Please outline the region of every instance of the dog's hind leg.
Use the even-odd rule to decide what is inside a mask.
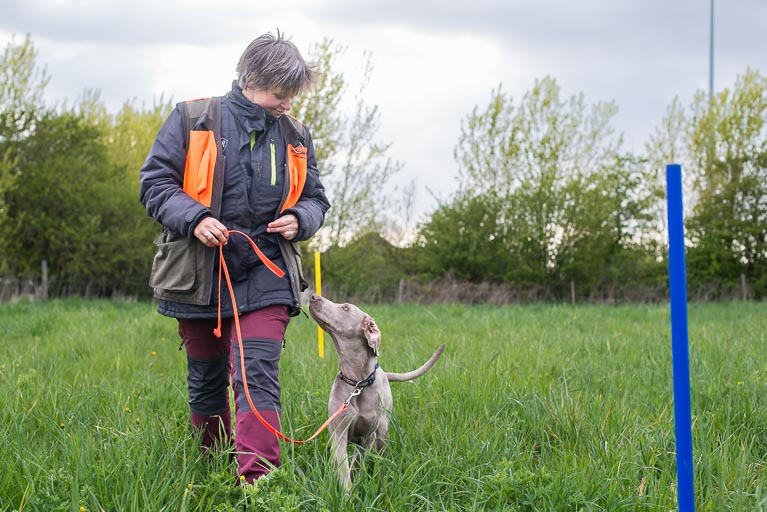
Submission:
[[[353,452],[351,458],[350,469],[351,467],[351,473],[353,477],[359,472],[360,468],[360,461],[362,457],[362,451],[361,447],[357,445],[353,445]]]
[[[382,454],[385,449],[386,445],[386,438],[382,437],[377,437],[375,441],[375,448],[378,454]]]
[[[384,451],[386,444],[388,436],[388,429],[389,425],[388,418],[385,419],[388,421],[382,421],[373,435],[375,448],[378,454],[380,454]]]

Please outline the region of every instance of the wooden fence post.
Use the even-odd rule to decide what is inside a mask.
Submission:
[[[742,301],[744,301],[745,302],[748,298],[748,288],[745,274],[741,273],[740,277],[741,283]]]
[[[47,260],[43,259],[41,263],[41,285],[40,290],[38,294],[40,299],[44,301],[48,300],[48,265]]]

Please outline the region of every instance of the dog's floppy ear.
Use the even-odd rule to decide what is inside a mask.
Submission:
[[[378,350],[380,342],[381,334],[373,318],[369,316],[365,316],[362,322],[362,328],[369,345],[374,350],[374,355],[378,356]]]

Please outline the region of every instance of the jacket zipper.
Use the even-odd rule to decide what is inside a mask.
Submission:
[[[276,148],[274,140],[270,140],[270,150],[271,172],[271,177],[270,182],[273,187],[276,183]]]

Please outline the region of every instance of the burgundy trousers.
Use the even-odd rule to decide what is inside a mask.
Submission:
[[[232,440],[229,388],[233,382],[235,409],[235,424],[234,441],[238,464],[238,473],[249,483],[266,474],[280,463],[280,450],[278,438],[266,428],[251,410],[250,401],[265,420],[276,429],[280,429],[280,393],[278,365],[285,331],[289,318],[287,306],[271,306],[239,316],[246,378],[251,401],[246,398],[242,374],[241,353],[233,318],[222,319],[222,338],[217,338],[213,333],[217,319],[178,319],[179,331],[186,349],[187,358],[190,416],[193,427],[202,432],[201,449],[206,452],[217,445],[228,447]]]

